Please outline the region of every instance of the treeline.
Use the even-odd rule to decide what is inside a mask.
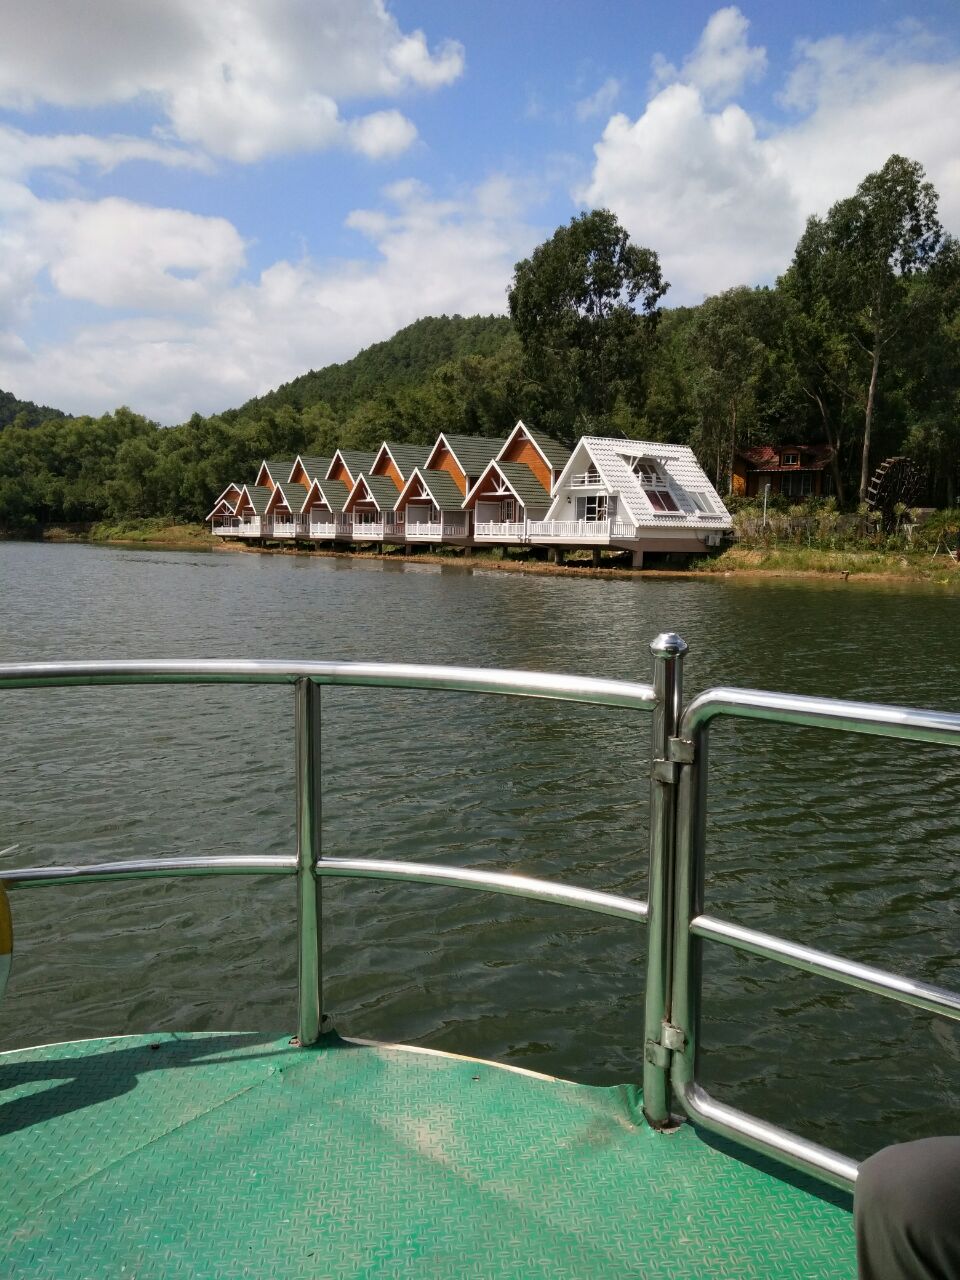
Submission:
[[[583,433],[689,443],[722,492],[727,488],[736,449],[754,443],[827,443],[832,447],[835,484],[843,506],[856,508],[871,468],[888,455],[907,454],[918,463],[927,479],[926,502],[955,507],[960,459],[960,252],[938,221],[936,194],[916,164],[896,155],[823,218],[810,218],[789,268],[773,287],[731,289],[694,307],[662,308],[667,289],[655,251],[634,245],[609,211],[597,210],[572,220],[517,267],[509,294],[510,317],[427,317],[341,364],[311,372],[239,408],[164,429],[125,408],[100,418],[64,418],[0,395],[0,496],[0,525],[13,529],[42,524],[155,517],[200,521],[230,479],[252,479],[262,458],[332,453],[336,447],[373,448],[383,439],[429,444],[441,432],[503,436],[519,417],[569,443]]]

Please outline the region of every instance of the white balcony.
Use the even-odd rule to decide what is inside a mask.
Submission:
[[[221,519],[217,518],[212,521],[211,532],[215,535],[223,537],[235,537],[240,536],[240,521],[233,519]]]
[[[440,521],[416,522],[408,521],[406,528],[406,536],[408,540],[415,540],[440,542],[446,539],[461,539],[467,537],[469,529],[467,518],[444,518]]]
[[[307,525],[306,521],[295,519],[286,520],[277,518],[274,522],[273,529],[273,536],[279,538],[295,538],[307,536]]]
[[[331,539],[336,537],[340,531],[337,521],[332,518],[327,518],[311,519],[309,525],[309,537],[315,539]]]
[[[529,521],[527,527],[528,535],[532,538],[539,539],[560,540],[573,543],[606,544],[613,540],[630,540],[636,538],[636,530],[633,525],[627,522],[604,520],[576,520],[572,521]]]
[[[370,522],[363,522],[355,519],[352,526],[352,537],[357,541],[374,540],[382,540],[384,535],[384,521]]]
[[[477,521],[474,528],[474,535],[477,540],[508,541],[521,542],[525,540],[527,521],[495,522]]]
[[[245,518],[240,521],[237,531],[237,535],[241,537],[261,537],[261,531],[262,523],[259,517]]]
[[[598,472],[594,471],[588,471],[583,473],[578,473],[570,476],[568,483],[573,487],[600,486],[602,482]]]

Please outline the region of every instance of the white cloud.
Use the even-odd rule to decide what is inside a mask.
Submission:
[[[397,112],[342,118],[339,103],[438,88],[457,80],[464,66],[462,46],[449,40],[431,53],[422,31],[404,34],[382,0],[225,0],[199,5],[190,0],[96,0],[73,6],[60,0],[6,0],[0,8],[0,105],[24,111],[42,102],[70,107],[126,102],[146,95],[158,103],[174,136],[236,161],[249,162],[272,153],[346,145],[375,157],[390,154],[415,138],[414,126]]]
[[[83,165],[91,165],[101,173],[109,172],[121,164],[139,160],[177,168],[210,169],[210,160],[200,154],[147,139],[117,135],[98,137],[90,135],[33,135],[9,126],[0,125],[0,177],[25,177],[32,172],[50,169],[75,171]]]
[[[241,240],[229,223],[106,200],[83,208],[78,201],[32,209],[35,242],[43,248],[50,277],[60,289],[103,305],[163,308],[155,317],[88,323],[66,340],[27,351],[20,345],[5,352],[0,336],[0,385],[23,397],[97,414],[124,402],[167,423],[234,405],[310,368],[346,358],[424,314],[505,312],[505,292],[515,261],[529,251],[539,236],[523,219],[523,193],[506,179],[494,178],[457,199],[437,200],[422,184],[408,180],[388,187],[385,208],[353,212],[348,225],[372,241],[377,256],[324,267],[309,260],[276,262],[251,283],[233,278],[242,256]],[[119,244],[112,261],[109,244]]]
[[[744,25],[740,44],[729,39],[744,21],[738,10],[724,9],[712,17],[694,55],[684,63],[684,75],[655,94],[638,120],[613,115],[596,145],[592,179],[575,195],[584,205],[612,207],[636,240],[658,250],[674,303],[699,301],[702,296],[737,284],[769,281],[787,267],[808,215],[825,211],[896,151],[920,161],[941,195],[941,215],[947,227],[960,232],[960,163],[950,122],[960,118],[960,61],[932,57],[928,40],[834,39],[800,45],[781,101],[795,114],[785,124],[763,130],[739,104],[712,110],[706,96],[728,91],[750,62],[734,56],[724,80],[722,61],[710,63],[709,50],[746,48]]]
[[[767,61],[765,48],[748,44],[749,21],[735,5],[717,10],[708,20],[694,52],[686,58],[679,72],[659,54],[653,60],[655,85],[659,86],[678,80],[699,90],[704,100],[712,105],[719,105],[736,96],[748,81],[760,78],[766,70]]]
[[[620,94],[622,87],[621,83],[617,78],[608,77],[594,93],[578,101],[575,105],[575,113],[578,120],[583,121],[598,116],[606,114],[610,111]]]

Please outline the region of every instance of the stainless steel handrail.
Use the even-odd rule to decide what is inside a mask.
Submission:
[[[678,1045],[671,1062],[671,1084],[688,1117],[701,1125],[845,1188],[854,1185],[858,1165],[842,1154],[806,1140],[712,1098],[697,1081],[702,997],[702,939],[711,940],[959,1021],[960,994],[703,914],[710,723],[720,716],[960,747],[960,714],[746,689],[714,688],[694,697],[682,715],[674,755],[680,765],[673,937],[674,951],[670,1019]]]
[[[418,864],[394,864],[379,860],[323,859],[321,840],[321,685],[334,685],[425,689],[553,699],[635,710],[655,710],[659,695],[652,684],[543,673],[436,665],[228,660],[116,661],[0,664],[0,689],[55,688],[95,685],[262,683],[295,685],[296,801],[297,852],[295,858],[178,858],[97,865],[13,870],[0,877],[14,887],[165,876],[221,874],[295,874],[297,878],[298,954],[298,1038],[303,1046],[317,1042],[322,1025],[322,879],[333,875],[406,880],[481,889],[646,921],[647,903],[515,875]],[[669,948],[669,922],[660,918],[655,933],[659,950]],[[674,727],[680,704],[679,681],[670,676],[675,693],[671,723]],[[664,832],[656,821],[651,826],[651,839],[663,840]]]
[[[560,700],[631,709],[652,709],[657,699],[652,684],[559,674],[435,665],[231,660],[181,660],[147,661],[132,660],[115,662],[21,663],[0,665],[0,688],[16,689],[97,685],[201,683],[294,684],[301,678],[322,685],[365,686],[486,693]]]

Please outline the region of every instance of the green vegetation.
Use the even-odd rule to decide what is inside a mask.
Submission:
[[[123,407],[98,419],[70,418],[0,393],[0,528],[20,530],[81,522],[147,520],[200,523],[228,482],[252,478],[261,459],[332,453],[337,446],[370,449],[384,439],[428,444],[441,432],[502,436],[520,417],[568,442],[581,432],[689,443],[722,493],[728,491],[735,451],[749,443],[829,443],[840,507],[854,504],[868,474],[882,458],[905,453],[921,468],[930,505],[956,507],[960,476],[960,249],[939,224],[936,194],[916,163],[895,155],[823,218],[810,218],[789,268],[774,287],[731,289],[696,306],[660,310],[666,289],[655,250],[633,245],[613,215],[601,209],[575,218],[518,265],[509,295],[511,317],[424,318],[347,362],[305,375],[241,407],[164,429]]]

